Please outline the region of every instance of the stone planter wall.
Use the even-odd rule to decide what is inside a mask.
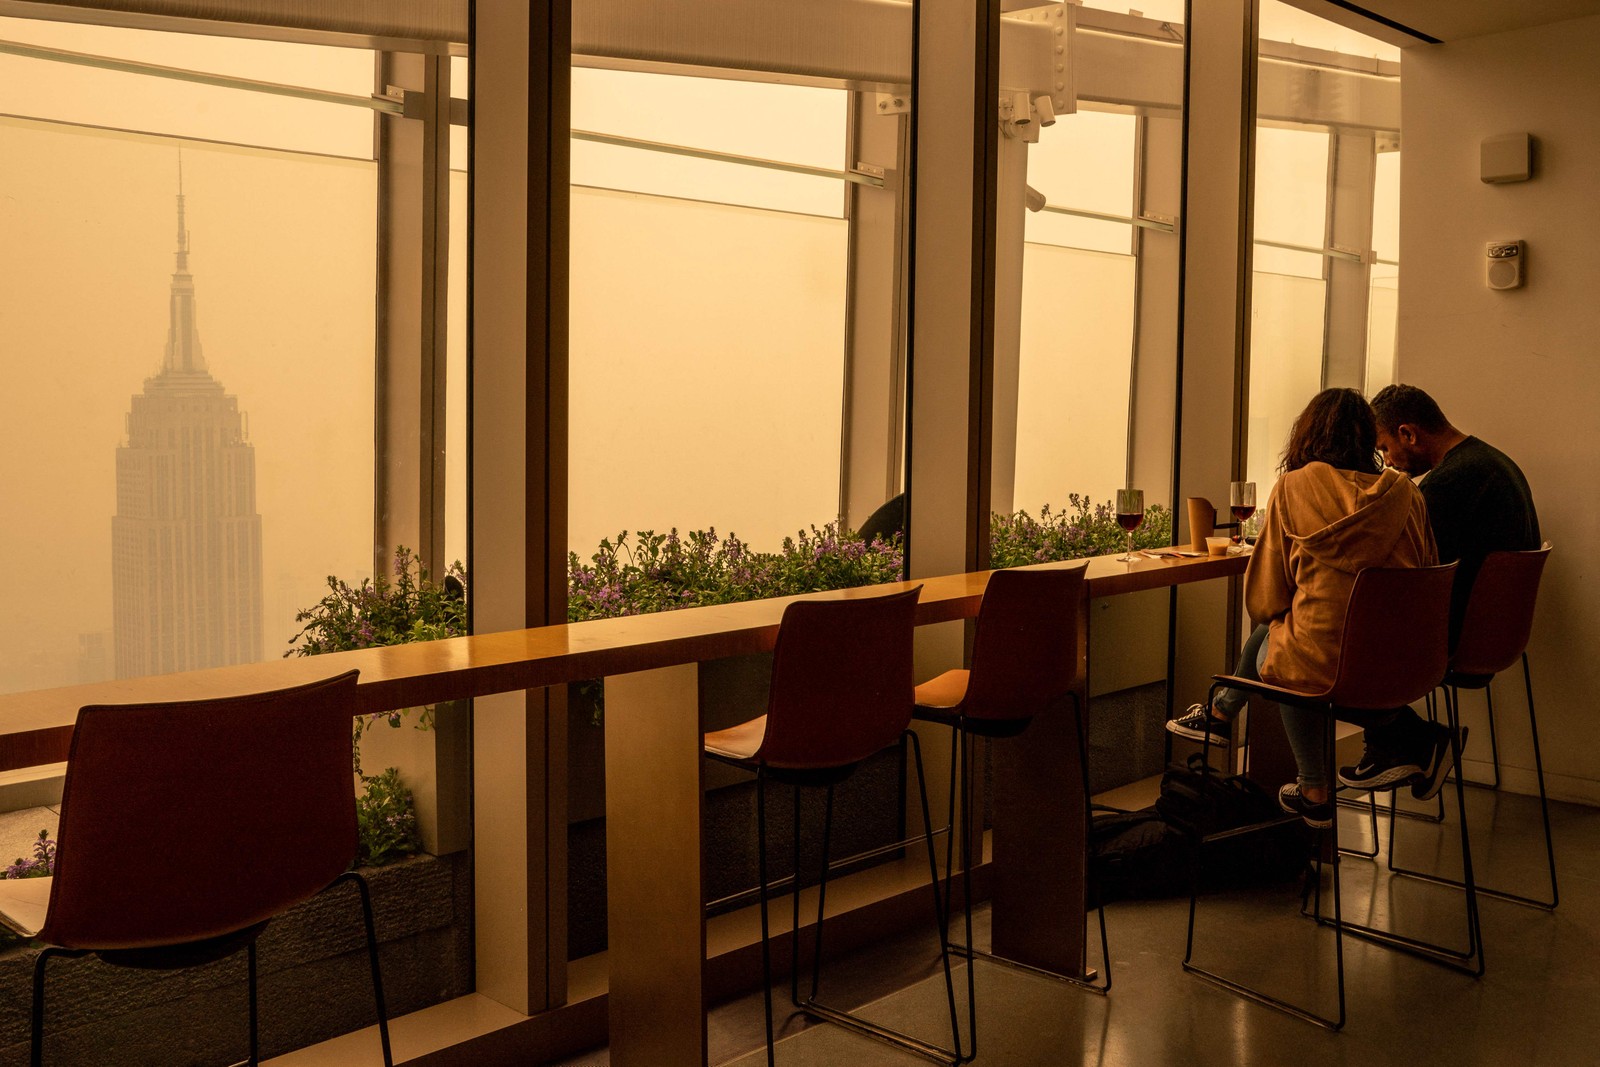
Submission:
[[[55,1066],[179,1067],[235,1063],[248,1055],[248,1027],[245,958],[243,951],[228,959],[184,971],[148,972],[110,966],[93,958],[51,960],[47,973],[45,1061]],[[357,889],[345,884],[297,907],[270,925],[257,944],[262,1057],[277,1055],[373,1024],[375,1020]],[[469,993],[472,989],[471,868],[464,853],[446,858],[424,856],[365,872],[371,885],[386,997],[391,1017]],[[33,949],[17,945],[0,953],[0,1067],[27,1064]],[[176,876],[181,877],[181,856],[175,856]]]

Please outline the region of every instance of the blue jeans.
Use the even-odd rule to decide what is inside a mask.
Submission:
[[[1261,711],[1266,715],[1276,706],[1283,722],[1285,733],[1298,768],[1298,781],[1303,789],[1325,789],[1328,785],[1326,778],[1325,722],[1320,714],[1303,709],[1262,700]],[[1260,681],[1260,672],[1267,656],[1269,627],[1264,624],[1255,627],[1242,646],[1238,663],[1234,672],[1239,677]],[[1225,688],[1217,692],[1212,707],[1231,718],[1236,717],[1245,707],[1249,694],[1242,690]]]
[[[1264,624],[1254,628],[1242,646],[1238,661],[1233,673],[1237,676],[1256,681],[1260,680],[1260,665],[1264,661],[1269,627]],[[1225,688],[1218,691],[1212,702],[1213,709],[1231,719],[1236,717],[1245,708],[1249,694],[1242,690]]]
[[[1382,711],[1350,711],[1340,717],[1365,727],[1365,744],[1397,759],[1418,762],[1425,760],[1432,740],[1427,723],[1408,706]],[[1278,705],[1286,736],[1297,765],[1297,779],[1302,789],[1322,790],[1329,787],[1326,772],[1326,723],[1323,714],[1294,706]],[[1234,672],[1237,676],[1258,680],[1267,654],[1268,625],[1255,627],[1242,647],[1239,662]],[[1221,689],[1216,696],[1212,705],[1231,719],[1245,707],[1248,693],[1235,689]],[[1262,711],[1268,711],[1272,703],[1262,701]]]

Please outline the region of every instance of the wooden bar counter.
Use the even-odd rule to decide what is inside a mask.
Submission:
[[[614,1064],[697,1065],[707,1056],[702,973],[705,945],[701,876],[700,728],[698,718],[698,663],[772,649],[786,598],[540,628],[0,696],[0,771],[65,760],[78,708],[88,704],[182,700],[283,687],[359,668],[362,713],[607,677],[606,712],[611,1056]],[[1017,741],[998,749],[993,843],[995,951],[1027,963],[1068,974],[1081,974],[1083,958],[1083,797],[1076,783],[1077,746],[1069,723],[1039,720]],[[1245,557],[1143,558],[1127,564],[1108,556],[1088,560],[1087,597],[1093,599],[1243,574]],[[918,626],[975,617],[989,571],[921,579]],[[810,595],[821,599],[875,596],[907,586],[888,585]],[[1080,685],[1086,626],[1080,628]]]

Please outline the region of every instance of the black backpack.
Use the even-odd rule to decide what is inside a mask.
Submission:
[[[1283,815],[1276,802],[1253,781],[1207,768],[1198,752],[1183,766],[1172,766],[1164,773],[1156,805],[1136,811],[1096,813],[1089,835],[1089,906],[1122,899],[1150,899],[1185,895],[1189,891],[1194,854],[1204,836],[1256,822],[1270,821]],[[1267,831],[1206,843],[1203,888],[1212,889],[1287,881],[1307,870],[1315,838],[1309,828],[1296,821]]]
[[[1164,773],[1156,806],[1165,821],[1191,840],[1254,823],[1271,821],[1285,816],[1275,799],[1248,777],[1225,775],[1206,765],[1200,753],[1194,753],[1183,766],[1172,766]],[[1251,834],[1205,844],[1204,888],[1218,888],[1271,883],[1293,879],[1308,869],[1316,839],[1315,831],[1296,820]]]
[[[1188,892],[1190,873],[1190,842],[1186,836],[1167,823],[1154,807],[1127,812],[1101,812],[1094,815],[1089,837],[1089,875],[1087,887],[1087,907],[1094,908],[1100,903],[1128,899],[1150,899],[1182,895]]]

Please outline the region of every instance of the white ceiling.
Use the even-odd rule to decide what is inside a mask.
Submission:
[[[1446,42],[1600,14],[1600,0],[1352,0],[1353,5],[1411,29]],[[1380,25],[1325,0],[1287,0],[1296,6],[1398,45],[1406,46],[1420,43],[1417,38],[1383,29]]]

